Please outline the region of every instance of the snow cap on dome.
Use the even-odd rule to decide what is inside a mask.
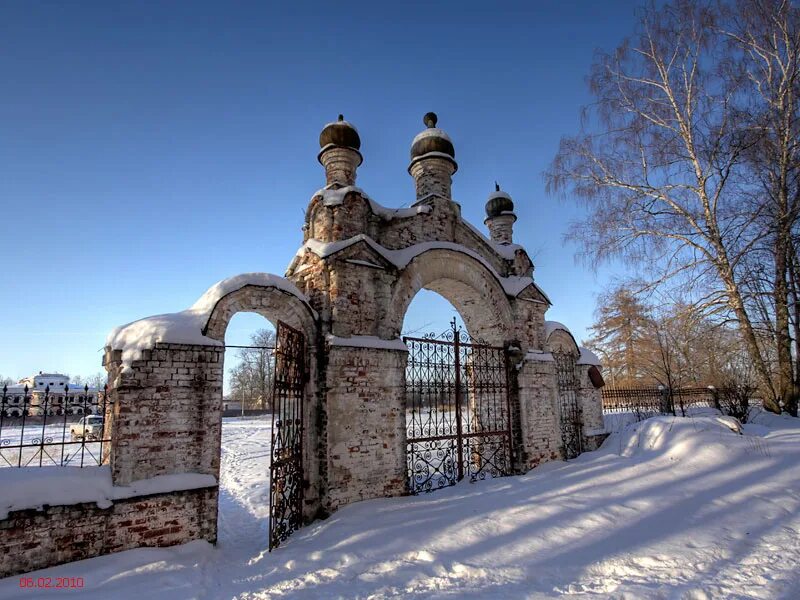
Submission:
[[[495,182],[496,191],[489,195],[488,200],[485,206],[486,213],[488,218],[496,217],[502,214],[513,213],[514,207],[513,201],[509,194],[501,190],[499,184]]]
[[[319,142],[320,148],[325,148],[330,145],[342,147],[348,147],[356,150],[360,150],[361,141],[357,130],[352,124],[344,120],[343,114],[339,114],[337,121],[326,124],[319,136]]]
[[[455,150],[451,139],[443,130],[436,127],[438,119],[437,115],[433,112],[429,112],[423,117],[423,121],[427,128],[418,134],[413,140],[410,154],[412,161],[417,158],[433,152],[442,154],[452,159],[455,157]]]

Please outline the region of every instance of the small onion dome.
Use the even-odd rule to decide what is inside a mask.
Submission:
[[[344,120],[344,115],[339,115],[339,120],[326,124],[319,136],[319,144],[320,150],[317,159],[322,164],[322,154],[330,148],[349,148],[358,154],[358,167],[365,159],[358,150],[361,148],[361,139],[358,135],[358,131],[352,124]]]
[[[319,136],[320,156],[324,151],[330,147],[344,147],[353,149],[360,155],[359,151],[361,143],[357,129],[352,124],[344,120],[343,114],[339,114],[337,121],[326,124]]]
[[[410,154],[412,161],[424,155],[434,152],[443,154],[453,160],[455,156],[455,151],[452,141],[449,137],[443,130],[435,127],[438,119],[435,113],[429,112],[424,116],[423,121],[427,128],[417,135],[413,140]]]
[[[485,206],[487,217],[491,218],[499,216],[502,214],[513,214],[514,206],[512,199],[509,194],[501,190],[500,189],[499,184],[495,183],[496,189],[489,197]]]

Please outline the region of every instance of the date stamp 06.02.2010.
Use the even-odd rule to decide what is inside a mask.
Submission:
[[[81,589],[85,586],[83,577],[23,577],[19,579],[19,588],[30,589]]]

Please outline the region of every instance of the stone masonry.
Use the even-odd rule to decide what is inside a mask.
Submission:
[[[563,455],[559,424],[559,391],[552,351],[569,352],[575,359],[584,447],[593,448],[603,439],[600,394],[592,385],[587,372],[598,364],[595,356],[578,346],[566,327],[544,320],[550,301],[533,279],[534,266],[525,249],[513,242],[514,206],[511,196],[497,185],[486,205],[488,237],[462,218],[460,205],[451,198],[452,177],[458,169],[453,143],[430,112],[425,118],[426,128],[413,140],[408,171],[414,180],[415,196],[408,208],[390,209],[382,206],[355,185],[362,158],[358,131],[342,117],[322,130],[318,159],[325,169],[326,186],[312,195],[305,214],[302,244],[283,277],[260,273],[237,276],[214,285],[189,310],[136,321],[111,333],[104,357],[115,405],[108,424],[113,441],[107,457],[115,487],[163,475],[195,473],[219,478],[224,342],[229,320],[240,311],[258,312],[274,323],[280,321],[302,332],[306,340],[303,455],[304,521],[322,517],[353,501],[407,494],[405,369],[408,352],[399,336],[409,304],[422,288],[438,292],[458,310],[471,336],[506,349],[511,362],[510,392],[513,467],[518,473]],[[0,522],[10,549],[27,557],[20,567],[24,570],[144,545],[167,545],[197,539],[216,541],[217,487],[116,502],[109,510],[90,505],[51,507],[43,512],[21,511]],[[52,529],[59,545],[41,534]],[[74,542],[68,542],[70,528],[78,532]]]

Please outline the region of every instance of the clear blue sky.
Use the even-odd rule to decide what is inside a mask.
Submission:
[[[526,245],[536,264],[535,277],[554,302],[547,318],[565,321],[581,339],[592,319],[596,294],[608,278],[574,262],[574,248],[563,243],[563,233],[580,209],[545,194],[542,174],[556,151],[560,136],[578,129],[580,107],[589,100],[585,81],[595,48],[613,49],[633,28],[635,2],[402,2],[391,8],[380,3],[49,2],[20,1],[0,3],[0,202],[4,244],[0,256],[0,374],[15,377],[41,370],[88,374],[99,371],[104,338],[112,327],[149,315],[184,309],[218,279],[248,271],[283,272],[300,243],[303,212],[312,193],[324,184],[324,172],[316,160],[319,130],[341,112],[360,129],[364,159],[357,183],[384,206],[403,206],[413,201],[413,183],[406,171],[411,138],[423,128],[421,116],[432,109],[454,141],[459,167],[452,190],[466,217],[483,228],[484,204],[496,178],[513,197],[517,208],[516,241]],[[242,342],[259,322],[238,318],[230,340]],[[443,326],[451,315],[433,302]]]

